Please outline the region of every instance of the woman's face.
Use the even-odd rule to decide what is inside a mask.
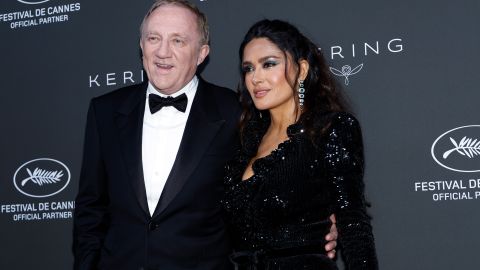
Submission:
[[[291,110],[295,108],[295,101],[293,93],[292,85],[297,85],[294,81],[297,73],[297,65],[293,64],[290,54],[286,54],[273,43],[265,38],[255,38],[246,45],[243,52],[242,67],[244,74],[245,84],[254,103],[257,109],[262,110]]]

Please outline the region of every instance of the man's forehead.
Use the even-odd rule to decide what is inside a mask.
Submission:
[[[196,16],[193,12],[188,9],[184,7],[173,5],[164,5],[166,6],[161,6],[154,10],[147,19],[145,27],[145,32],[156,32],[166,30],[172,31],[185,34],[193,34],[197,33],[197,23]]]
[[[166,5],[160,6],[154,10],[153,10],[148,19],[154,19],[168,21],[168,20],[177,19],[174,21],[185,21],[185,23],[196,23],[196,14],[192,11],[185,7],[176,5],[168,4],[170,5]]]

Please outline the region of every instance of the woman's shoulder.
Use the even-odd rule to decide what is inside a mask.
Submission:
[[[330,123],[332,127],[354,127],[356,128],[360,126],[359,122],[356,117],[352,114],[351,113],[342,111],[343,112],[336,112],[330,113],[328,117]]]
[[[350,138],[361,138],[361,131],[359,122],[355,116],[348,112],[343,111],[339,112],[331,112],[324,115],[315,123],[316,125],[315,129],[317,136],[315,135],[316,143],[320,145],[324,145],[320,142],[332,142],[343,141]]]

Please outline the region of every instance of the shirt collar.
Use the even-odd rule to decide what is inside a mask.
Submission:
[[[190,82],[186,84],[183,88],[176,92],[171,95],[166,95],[161,93],[155,89],[155,88],[150,81],[148,82],[147,93],[147,98],[149,94],[153,94],[158,95],[162,97],[168,97],[166,96],[176,97],[184,93],[186,94],[189,99],[189,104],[191,99],[192,100],[198,86],[198,81],[199,83],[198,77],[195,75]]]

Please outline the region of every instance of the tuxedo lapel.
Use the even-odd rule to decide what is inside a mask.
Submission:
[[[145,83],[138,86],[117,110],[116,123],[118,127],[122,153],[129,176],[129,181],[132,185],[133,190],[137,198],[141,208],[149,215],[148,206],[144,181],[142,162],[142,140],[143,120],[145,105],[147,84]]]
[[[208,88],[205,82],[200,79],[198,87],[186,125],[179,149],[173,166],[166,183],[158,204],[153,215],[155,217],[165,210],[165,209],[180,191],[186,182],[191,176],[211,142],[225,121],[220,116],[217,110],[217,106],[210,95],[208,95]]]

